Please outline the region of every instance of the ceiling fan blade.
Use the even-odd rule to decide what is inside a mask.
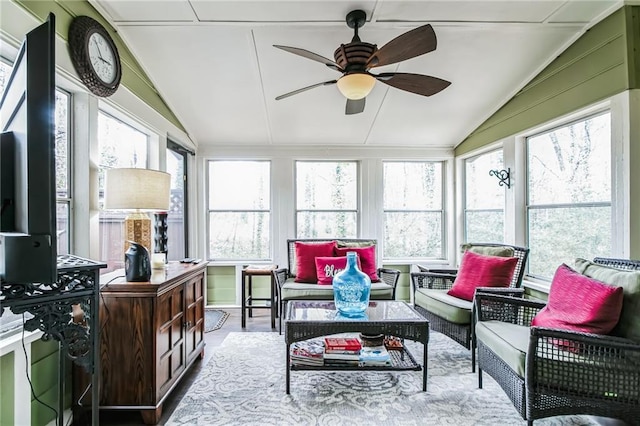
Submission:
[[[328,67],[337,71],[343,72],[343,69],[337,64],[333,61],[329,59],[317,54],[304,49],[293,47],[278,45],[272,45],[275,47],[288,52],[319,62],[324,64]]]
[[[425,75],[408,73],[384,73],[373,76],[378,80],[393,87],[413,93],[425,96],[431,96],[447,88],[451,83],[448,81],[434,77]]]
[[[392,40],[373,53],[367,62],[367,68],[382,66],[399,62],[428,53],[436,49],[437,41],[435,33],[431,25],[429,24],[416,28],[401,35]]]
[[[346,116],[347,115],[351,115],[360,113],[364,111],[365,103],[365,99],[367,98],[361,98],[363,99],[355,100],[347,99],[345,111]]]
[[[286,93],[275,98],[275,100],[280,100],[311,89],[321,86],[325,86],[338,83],[337,82],[337,80],[329,80],[331,81],[327,81],[315,84],[302,88]]]

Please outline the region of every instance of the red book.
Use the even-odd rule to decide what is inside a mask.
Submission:
[[[329,350],[334,351],[338,350],[345,351],[356,351],[360,350],[362,346],[360,340],[355,337],[325,337],[325,350]]]

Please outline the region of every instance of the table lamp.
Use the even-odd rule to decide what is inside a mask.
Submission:
[[[148,250],[149,254],[153,252],[153,237],[151,219],[146,212],[153,211],[165,211],[169,209],[170,201],[170,174],[155,170],[135,168],[115,168],[105,170],[105,196],[104,209],[132,211],[124,220],[124,251],[128,246],[127,241],[132,241],[142,245]]]

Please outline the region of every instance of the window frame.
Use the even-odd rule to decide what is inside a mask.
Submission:
[[[362,172],[361,160],[329,159],[324,160],[302,159],[295,159],[293,162],[293,196],[292,194],[294,213],[294,233],[297,238],[301,238],[298,233],[298,214],[306,212],[317,213],[355,213],[356,222],[355,225],[355,235],[342,237],[343,238],[359,238],[361,231],[361,200]],[[338,210],[330,209],[298,209],[298,163],[350,163],[355,164],[356,169],[355,173],[356,179],[356,191],[355,210],[351,209]]]
[[[67,206],[68,218],[68,228],[66,234],[67,245],[69,254],[74,252],[74,233],[73,210],[73,199],[74,195],[73,188],[74,171],[73,150],[73,133],[72,129],[73,121],[73,94],[70,92],[59,87],[56,87],[56,92],[60,92],[66,96],[67,103],[66,126],[67,126],[66,149],[67,154],[66,163],[67,176],[66,177],[67,185],[66,189],[67,197],[58,197],[56,192],[56,206],[62,204]],[[58,245],[59,243],[59,235],[58,237]]]
[[[267,256],[263,258],[228,257],[224,258],[213,258],[210,250],[211,242],[210,216],[212,212],[223,213],[268,213],[269,217],[269,226],[270,242],[273,237],[273,207],[274,203],[273,196],[273,159],[233,158],[207,158],[204,162],[205,169],[203,174],[205,179],[205,224],[206,232],[205,247],[206,259],[211,262],[239,264],[248,261],[269,261],[273,259],[273,244],[269,243]],[[268,175],[269,181],[268,187],[269,191],[269,204],[268,208],[264,210],[252,209],[237,210],[227,209],[210,209],[210,195],[211,169],[210,164],[216,162],[235,162],[257,162],[269,164],[269,171]]]
[[[166,149],[174,152],[183,157],[183,168],[184,172],[183,179],[183,216],[184,248],[185,257],[189,257],[190,252],[189,247],[190,240],[189,237],[189,180],[190,176],[188,167],[189,161],[189,155],[194,155],[194,152],[187,149],[170,139],[167,139],[167,145]]]
[[[569,207],[610,207],[611,222],[615,221],[615,189],[612,184],[609,202],[563,203],[530,205],[530,189],[529,182],[530,174],[529,151],[529,139],[549,133],[559,129],[566,128],[602,115],[609,114],[610,124],[610,178],[613,183],[613,176],[615,172],[614,158],[615,154],[614,125],[614,113],[610,105],[589,109],[572,115],[564,119],[557,120],[545,126],[541,126],[528,132],[521,137],[523,157],[522,161],[525,174],[523,182],[523,200],[522,204],[523,218],[523,225],[522,230],[526,247],[530,247],[530,216],[532,211],[544,209],[561,209]],[[535,282],[550,284],[552,277],[546,277],[530,273],[530,261],[526,267],[526,277]],[[614,235],[610,226],[612,242],[610,249],[611,253],[615,250],[613,241]]]
[[[100,188],[100,172],[111,167],[107,167],[101,162],[100,137],[100,133],[97,131],[97,141],[96,146],[98,150],[98,156],[97,173],[98,177],[97,188],[97,201],[99,206],[98,223],[98,227],[97,231],[99,238],[99,250],[100,256],[105,263],[108,263],[114,259],[109,259],[108,252],[103,254],[103,233],[101,229],[101,225],[105,217],[103,215],[108,211],[104,209],[104,188]],[[130,120],[121,118],[107,110],[103,108],[97,108],[96,121],[98,125],[101,114],[146,136],[146,156],[142,164],[134,168],[149,168],[151,153],[151,143],[152,133],[149,129]],[[121,219],[117,216],[119,211],[112,211],[106,219],[117,220],[123,225],[127,213]],[[115,269],[119,269],[124,267],[124,261],[122,256],[121,260],[114,263],[114,269],[109,266],[102,273],[109,272]],[[123,239],[123,248],[125,242]]]
[[[462,180],[461,207],[461,230],[462,240],[465,242],[494,242],[492,241],[469,241],[468,235],[467,218],[467,212],[498,212],[500,209],[469,209],[467,201],[467,162],[478,158],[485,155],[489,155],[501,151],[502,153],[502,169],[506,169],[505,162],[505,155],[503,145],[492,145],[489,149],[485,149],[479,152],[474,153],[461,159],[460,163]],[[497,242],[504,242],[506,231],[506,209],[507,195],[505,191],[502,211],[503,217],[503,232],[502,241],[494,241]],[[498,182],[495,184],[499,186]]]
[[[381,197],[382,201],[381,206],[382,215],[381,222],[385,224],[385,217],[387,213],[440,213],[440,226],[441,240],[440,238],[441,251],[439,256],[415,257],[408,256],[398,257],[390,257],[386,252],[382,255],[385,261],[412,260],[422,259],[427,260],[446,260],[448,251],[448,245],[447,228],[448,230],[447,196],[446,192],[447,188],[447,167],[448,161],[443,159],[424,160],[414,159],[409,160],[395,159],[382,159],[382,180]],[[440,209],[389,209],[385,208],[385,195],[384,191],[385,167],[385,163],[436,163],[440,164],[441,194],[440,205]],[[382,225],[381,238],[386,248],[386,235],[384,229],[384,225]]]

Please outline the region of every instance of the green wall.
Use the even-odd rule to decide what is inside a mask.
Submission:
[[[15,354],[12,352],[1,357],[0,358],[0,426],[14,426],[14,395],[13,390],[15,385],[14,370],[14,360]],[[9,388],[13,391],[8,392]]]
[[[501,139],[518,133],[629,89],[637,88],[640,81],[640,59],[636,50],[640,45],[640,27],[639,23],[640,7],[625,6],[594,26],[558,57],[498,111],[488,119],[460,144],[455,148],[455,156],[460,155]]]
[[[235,305],[236,279],[235,266],[216,266],[207,268],[207,305]]]
[[[15,1],[34,16],[44,22],[51,11],[56,15],[56,32],[62,39],[67,40],[69,27],[74,17],[83,15],[88,16],[100,22],[107,29],[117,46],[122,61],[122,74],[121,85],[128,89],[162,116],[181,130],[187,133],[180,122],[161,97],[148,77],[132,54],[110,24],[85,0],[48,0],[44,1],[38,0],[17,0]]]
[[[47,341],[37,340],[32,343],[31,348],[31,379],[35,394],[41,401],[58,410],[58,374],[59,368],[58,343],[54,341]],[[44,425],[55,419],[55,413],[50,409],[46,407],[36,400],[32,394],[31,405],[31,426],[38,426]],[[71,387],[71,381],[67,381],[67,386]]]
[[[58,406],[58,373],[59,369],[58,358],[58,343],[54,341],[47,341],[37,340],[30,344],[31,354],[31,372],[29,377],[32,383],[35,394],[39,399],[57,410]],[[15,421],[15,396],[13,391],[16,379],[14,371],[16,352],[12,352],[0,358],[0,426],[13,426]],[[32,394],[29,402],[25,401],[24,409],[31,409],[31,426],[41,426],[55,420],[55,413],[35,399]],[[65,400],[69,406],[71,395],[71,378],[69,374],[66,383],[66,391]],[[20,351],[17,356],[24,357]],[[17,374],[26,374],[24,371]]]

